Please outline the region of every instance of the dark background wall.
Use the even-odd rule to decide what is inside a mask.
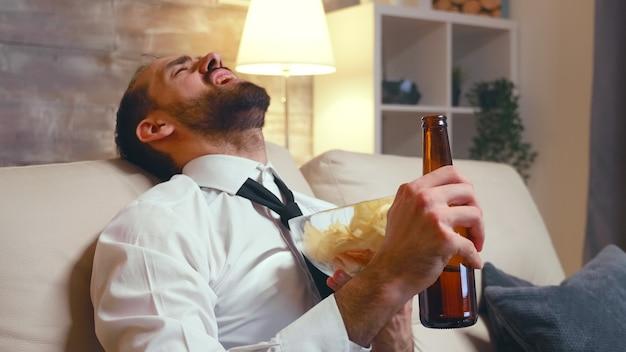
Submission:
[[[113,131],[117,104],[132,74],[139,65],[150,60],[141,54],[162,55],[185,53],[197,55],[212,51],[221,53],[227,65],[233,68],[247,8],[243,6],[219,4],[217,0],[0,0],[0,166],[60,162],[115,157]],[[292,152],[300,162],[310,157],[311,78],[295,78],[290,83],[290,102]],[[282,89],[280,77],[246,77],[268,88],[272,101],[265,130],[266,138],[279,144],[283,142],[283,109],[280,103]]]

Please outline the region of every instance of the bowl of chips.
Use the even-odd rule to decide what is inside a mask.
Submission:
[[[393,201],[393,196],[367,201],[294,218],[289,221],[291,231],[296,247],[321,271],[330,276],[337,270],[341,269],[351,275],[355,275],[366,266],[380,247],[384,238],[387,221],[387,213]]]

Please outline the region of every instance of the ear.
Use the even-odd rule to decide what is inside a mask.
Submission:
[[[167,118],[158,112],[152,112],[144,119],[140,121],[136,129],[136,134],[139,140],[144,143],[148,143],[161,140],[171,135],[175,130],[175,125]]]

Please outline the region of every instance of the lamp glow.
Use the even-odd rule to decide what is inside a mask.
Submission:
[[[283,91],[285,146],[289,150],[289,117],[288,94],[288,76],[329,74],[335,72],[335,67],[331,43],[322,2],[321,0],[252,0],[249,7],[239,48],[236,66],[236,70],[243,73],[261,75],[283,76]]]
[[[237,57],[236,70],[241,73],[264,75],[287,75],[291,76],[327,74],[335,72],[334,59],[323,7],[321,0],[252,0],[249,7]]]

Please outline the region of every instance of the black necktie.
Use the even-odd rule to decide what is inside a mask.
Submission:
[[[279,215],[282,224],[289,230],[289,225],[288,221],[292,218],[302,215],[300,208],[294,200],[293,194],[284,183],[281,179],[275,176],[275,182],[282,196],[287,200],[285,205],[270,191],[262,185],[252,179],[248,178],[238,191],[237,195],[256,203],[267,207]],[[329,277],[323,273],[318,269],[305,257],[304,258],[306,265],[322,298],[329,296],[333,292],[326,284],[326,279]]]

